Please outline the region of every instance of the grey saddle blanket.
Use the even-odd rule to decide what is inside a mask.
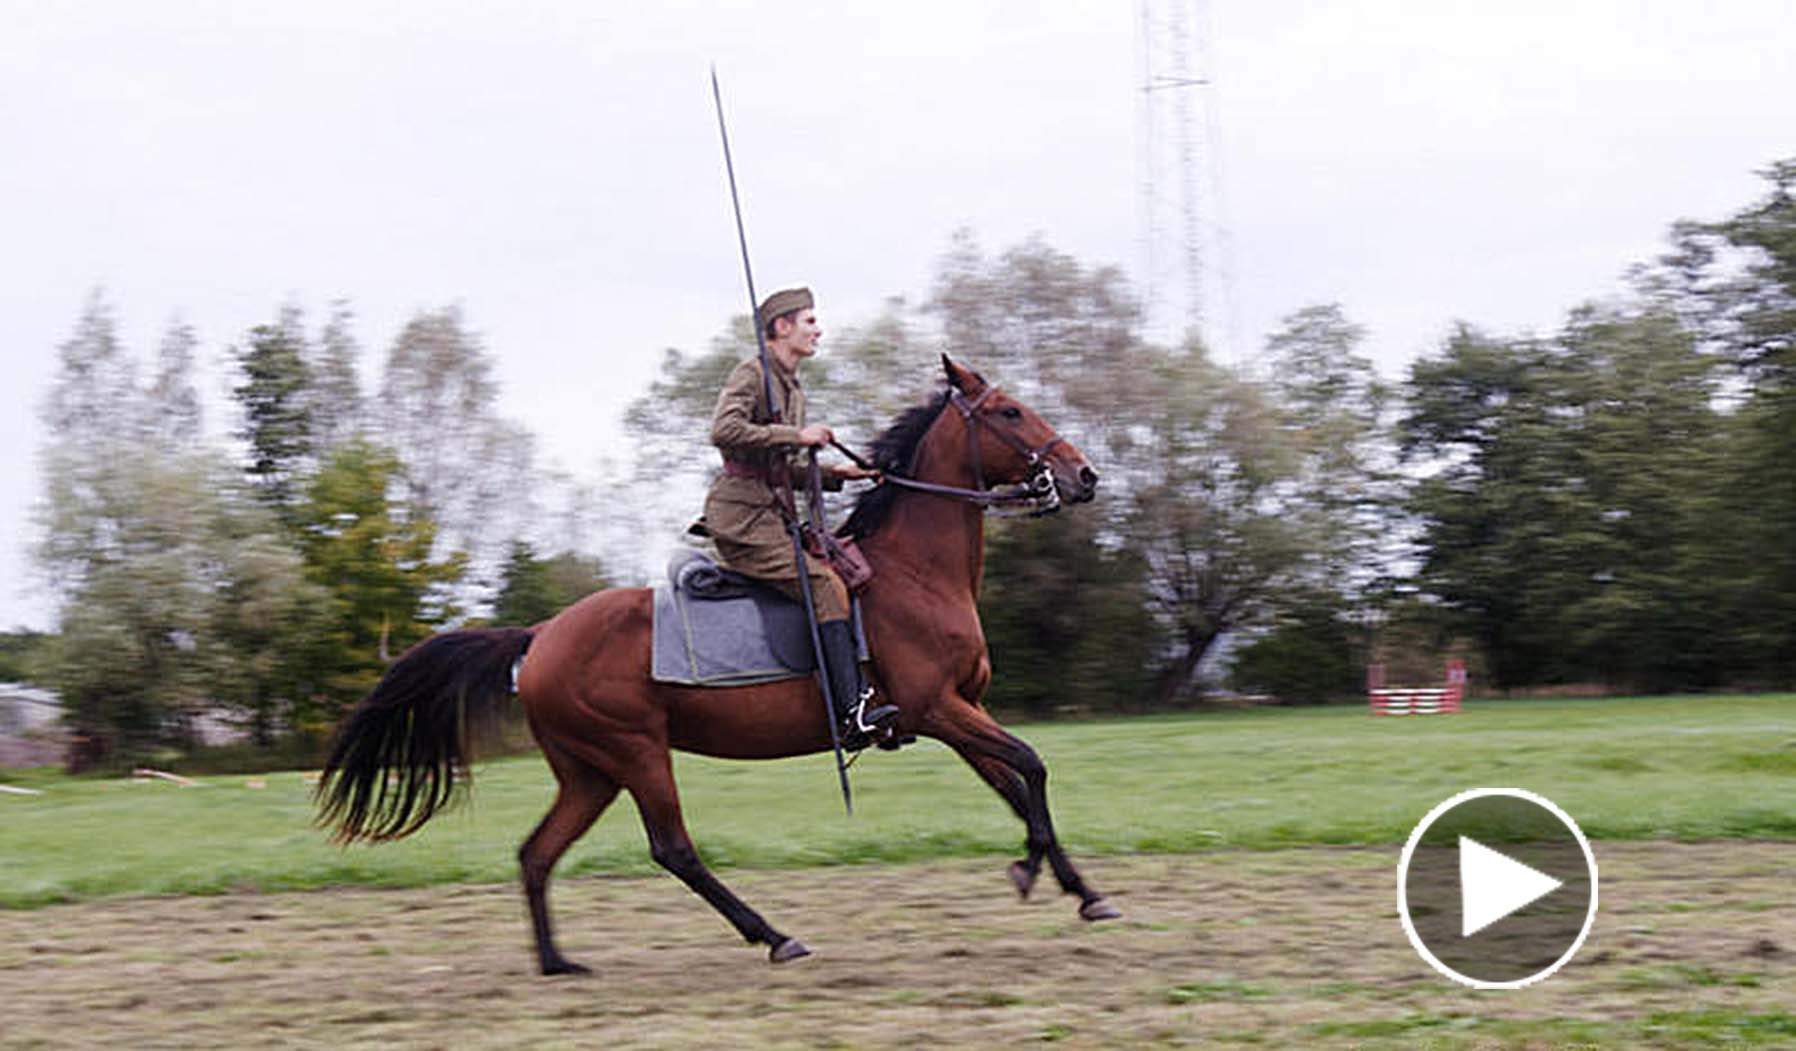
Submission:
[[[652,679],[660,682],[706,686],[738,686],[812,675],[816,665],[808,626],[802,606],[774,589],[723,568],[699,550],[684,549],[669,560],[667,579],[653,589]],[[855,632],[862,661],[868,656],[860,621],[859,599],[853,605]]]

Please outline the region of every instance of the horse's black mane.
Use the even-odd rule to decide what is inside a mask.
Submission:
[[[909,474],[918,445],[949,402],[949,388],[945,387],[924,403],[906,410],[871,443],[868,458],[882,473]],[[869,536],[879,529],[888,516],[899,491],[896,486],[878,485],[859,495],[849,517],[837,531],[838,535],[858,539]]]

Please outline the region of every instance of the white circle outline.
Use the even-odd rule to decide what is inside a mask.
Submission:
[[[1516,788],[1478,788],[1459,793],[1431,809],[1412,832],[1403,850],[1398,871],[1398,900],[1400,919],[1411,946],[1438,972],[1453,981],[1480,990],[1519,989],[1544,979],[1555,973],[1579,951],[1591,930],[1598,907],[1598,868],[1588,840],[1573,818],[1550,800],[1533,792]],[[1410,863],[1420,839],[1440,816],[1461,803],[1490,796],[1501,796],[1526,800],[1547,809],[1572,831],[1585,857],[1591,881],[1589,906],[1579,935],[1567,951],[1548,967],[1525,978],[1506,982],[1489,982],[1464,975],[1447,966],[1430,951],[1417,933],[1410,916],[1407,898],[1407,876]]]

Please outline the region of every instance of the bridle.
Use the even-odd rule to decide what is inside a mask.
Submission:
[[[922,481],[906,475],[915,471],[915,457],[904,474],[882,471],[883,482],[915,491],[933,494],[993,508],[1000,513],[1007,511],[1037,516],[1053,513],[1061,507],[1061,500],[1046,456],[1063,438],[1056,434],[1040,445],[1032,448],[1011,433],[983,423],[979,408],[998,388],[989,385],[970,400],[956,388],[950,388],[948,398],[967,426],[969,462],[975,478],[975,487],[970,489]],[[978,451],[979,430],[983,426],[1001,442],[1022,456],[1031,474],[1026,483],[987,488]],[[833,446],[864,469],[874,469],[874,465],[839,443],[832,442]]]
[[[977,489],[983,492],[986,488],[977,450],[979,428],[983,425],[978,409],[982,403],[996,391],[996,387],[988,386],[970,401],[957,389],[951,389],[949,395],[950,403],[957,409],[968,426],[969,458],[974,471]],[[1046,454],[1064,440],[1057,433],[1038,447],[1031,448],[1009,431],[989,427],[991,434],[1024,457],[1027,467],[1034,473],[1032,478],[1045,476],[1052,483],[1051,474],[1045,462]]]

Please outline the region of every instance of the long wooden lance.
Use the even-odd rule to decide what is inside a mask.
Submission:
[[[846,812],[852,817],[852,799],[845,758],[835,716],[836,707],[825,661],[813,595],[805,558],[800,525],[794,513],[787,521],[799,587],[810,633],[819,689],[825,706],[825,721],[829,728]],[[773,399],[769,355],[755,287],[718,78],[714,64],[710,71],[719,129],[746,283],[750,311],[761,365],[763,397],[773,423],[781,423],[782,409]],[[815,449],[810,452],[810,470],[817,471]]]

